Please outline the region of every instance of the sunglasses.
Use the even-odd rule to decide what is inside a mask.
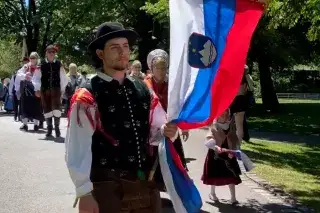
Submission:
[[[30,60],[34,60],[38,58],[30,58]]]
[[[55,54],[57,52],[55,51],[48,51],[49,54]]]

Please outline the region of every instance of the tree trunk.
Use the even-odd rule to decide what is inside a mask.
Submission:
[[[44,56],[45,54],[45,50],[47,46],[49,41],[48,41],[50,30],[52,20],[52,16],[53,12],[54,11],[50,10],[47,21],[44,34],[43,37],[42,43],[40,51],[41,51],[41,55]]]
[[[260,79],[261,92],[262,100],[264,106],[266,110],[273,112],[278,112],[279,110],[279,102],[276,93],[273,83],[269,66],[268,60],[264,57],[259,57],[258,59],[258,63]]]
[[[38,47],[38,45],[40,38],[40,17],[37,16],[37,10],[35,0],[31,0],[32,4],[30,5],[32,10],[32,23],[34,32],[33,39],[34,51],[37,51]]]
[[[152,17],[146,14],[145,11],[139,11],[139,13],[137,16],[137,25],[135,28],[140,37],[140,39],[138,43],[139,50],[139,54],[138,58],[142,64],[142,70],[145,71],[148,69],[147,64],[147,56],[149,52],[156,48],[157,42],[158,44],[157,40],[153,40],[152,37],[153,25],[153,21]]]

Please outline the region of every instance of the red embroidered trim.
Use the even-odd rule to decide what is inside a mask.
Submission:
[[[161,102],[160,104],[159,98],[155,92],[154,91],[152,83],[151,78],[148,78],[144,80],[145,83],[149,89],[151,93],[151,99],[152,97],[151,104],[151,109],[150,107],[151,112],[149,120],[150,125],[151,125],[153,121],[153,117],[155,108],[159,103],[162,108]]]
[[[70,125],[70,121],[71,111],[73,110],[77,103],[79,103],[77,106],[77,122],[80,127],[82,127],[82,124],[80,118],[80,110],[82,106],[84,109],[85,114],[89,121],[93,129],[94,129],[102,133],[103,136],[115,146],[119,146],[119,143],[103,129],[100,117],[100,113],[99,112],[93,96],[88,90],[84,88],[81,88],[76,90],[76,91],[72,97],[70,103],[71,107],[68,113],[68,128]],[[94,107],[95,111],[94,119],[92,116],[90,110],[91,107]]]

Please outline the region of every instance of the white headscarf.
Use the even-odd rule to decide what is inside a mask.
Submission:
[[[167,52],[161,49],[156,49],[152,51],[148,54],[147,59],[148,68],[151,70],[152,70],[152,64],[154,59],[158,57],[160,57],[164,59],[167,63],[168,66],[169,64],[169,57]]]

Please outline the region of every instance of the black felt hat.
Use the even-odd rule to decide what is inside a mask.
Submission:
[[[135,31],[126,29],[119,23],[111,22],[107,22],[102,24],[98,27],[96,35],[94,40],[89,44],[88,49],[88,50],[92,51],[92,52],[97,50],[98,49],[102,49],[107,41],[111,39],[118,38],[127,38],[130,45],[131,44],[132,45],[137,40],[138,36],[138,35]]]

